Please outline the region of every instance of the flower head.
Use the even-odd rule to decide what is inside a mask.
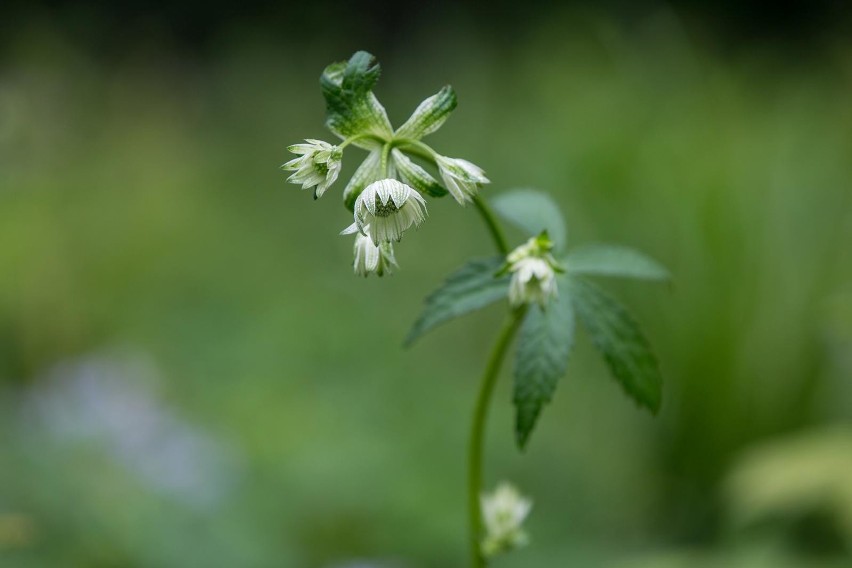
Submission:
[[[394,179],[384,179],[372,183],[365,188],[354,202],[354,224],[344,230],[344,233],[357,231],[371,238],[374,245],[400,240],[403,233],[413,225],[418,226],[426,219],[426,203],[422,196],[408,185]]]
[[[505,552],[524,545],[528,542],[528,537],[521,527],[522,523],[528,515],[532,507],[532,502],[522,496],[514,486],[504,482],[491,494],[483,494],[480,499],[483,519],[486,530],[486,535],[481,543],[483,555],[490,557],[502,552]]]
[[[563,271],[551,254],[552,245],[546,232],[538,236],[530,239],[525,243],[514,250],[507,256],[507,264],[503,270],[513,274],[510,284],[509,293],[509,300],[512,305],[517,306],[527,303],[536,302],[543,308],[550,299],[556,296],[558,291],[555,273]]]
[[[513,276],[510,285],[509,294],[510,304],[517,306],[525,303],[536,302],[541,306],[545,305],[550,298],[557,296],[557,287],[554,270],[545,260],[538,258],[524,258],[512,266]]]
[[[481,184],[486,184],[491,181],[484,175],[484,171],[474,164],[466,160],[436,155],[436,162],[442,179],[447,189],[461,206],[471,201]]]
[[[356,232],[354,247],[354,261],[353,266],[355,274],[361,276],[365,277],[372,273],[382,276],[391,273],[391,267],[398,267],[397,263],[394,256],[393,245],[390,243],[381,243],[377,246],[372,242],[371,238],[357,232],[353,224],[351,232]],[[369,232],[369,226],[366,226],[366,232]]]
[[[323,141],[312,139],[306,139],[307,144],[298,144],[288,147],[289,151],[300,156],[282,165],[282,169],[296,172],[287,179],[292,183],[302,185],[303,189],[315,187],[315,198],[321,197],[328,187],[336,181],[342,166],[342,149]]]

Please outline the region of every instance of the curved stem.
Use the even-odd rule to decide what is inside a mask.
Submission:
[[[482,534],[482,522],[480,506],[480,497],[482,490],[482,469],[484,449],[485,427],[491,398],[504,356],[524,316],[525,307],[513,311],[505,324],[494,346],[480,384],[480,388],[475,407],[469,442],[468,465],[468,509],[472,568],[485,568],[486,561],[480,550],[480,541]]]
[[[486,225],[490,233],[499,252],[504,255],[508,254],[509,250],[508,244],[504,234],[498,222],[486,200],[478,194],[473,197],[473,202]],[[407,152],[418,156],[436,165],[435,151],[432,148],[418,140],[408,139],[398,139],[391,142],[391,144],[396,144],[405,146]]]
[[[501,254],[506,255],[509,253],[509,247],[502,229],[488,203],[484,198],[477,194],[473,198],[473,202],[486,225],[491,235],[496,247]]]
[[[495,344],[482,378],[474,412],[469,441],[468,464],[468,512],[471,564],[471,568],[486,568],[487,562],[480,549],[483,526],[480,505],[480,496],[482,492],[485,427],[490,403],[501,365],[507,350],[526,313],[526,307],[521,307],[512,311]],[[509,253],[509,246],[502,228],[486,200],[479,195],[474,195],[473,202],[485,224],[499,253],[504,256]],[[405,146],[406,151],[437,165],[436,154],[432,148],[418,140],[408,139],[396,139],[386,146],[395,145]]]

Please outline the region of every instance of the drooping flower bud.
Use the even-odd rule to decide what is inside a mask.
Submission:
[[[464,205],[472,200],[478,191],[480,185],[490,183],[489,179],[485,175],[482,169],[467,160],[437,155],[435,159],[442,179],[447,189],[459,204]]]
[[[373,243],[371,238],[360,233],[355,229],[356,234],[354,246],[354,259],[353,266],[355,274],[366,277],[370,274],[374,274],[381,276],[391,273],[391,267],[398,267],[394,254],[392,243],[380,243],[378,246]],[[369,233],[369,226],[367,226],[364,231]]]
[[[509,300],[514,307],[533,302],[544,308],[549,300],[558,294],[556,272],[562,272],[561,268],[551,254],[552,244],[548,237],[546,231],[537,237],[532,238],[522,245],[513,250],[507,257],[507,263],[503,271],[512,273],[509,291]]]

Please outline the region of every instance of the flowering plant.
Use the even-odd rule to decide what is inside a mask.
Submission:
[[[482,168],[466,160],[441,155],[421,140],[442,126],[457,105],[456,93],[448,85],[421,103],[403,125],[394,130],[381,103],[372,92],[381,71],[371,55],[362,50],[346,61],[327,66],[319,80],[327,108],[327,128],[342,141],[336,145],[311,138],[288,149],[299,156],[281,167],[293,172],[288,180],[314,192],[315,199],[323,196],[339,177],[345,150],[354,145],[368,153],[342,190],[344,206],[353,214],[353,222],[341,232],[355,235],[353,268],[356,275],[385,275],[397,266],[393,247],[408,230],[427,220],[427,200],[451,195],[461,206],[473,205],[493,239],[498,255],[472,260],[451,275],[426,299],[424,309],[406,339],[407,346],[443,322],[507,299],[508,314],[483,373],[473,415],[468,458],[468,509],[472,567],[484,567],[489,558],[527,543],[528,538],[520,526],[531,510],[531,502],[506,483],[490,495],[482,493],[484,427],[494,386],[507,351],[517,334],[514,373],[515,434],[518,446],[523,450],[545,405],[552,399],[558,380],[565,374],[573,343],[576,319],[581,323],[621,386],[638,404],[656,414],[661,402],[661,379],[657,361],[636,322],[619,303],[590,280],[593,275],[666,281],[669,272],[654,260],[626,247],[599,244],[582,246],[566,251],[566,224],[555,202],[544,192],[518,189],[498,196],[490,206],[479,192],[489,181]],[[498,216],[529,234],[530,239],[511,250]]]

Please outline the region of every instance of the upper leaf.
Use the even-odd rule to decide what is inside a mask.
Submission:
[[[538,305],[531,306],[519,334],[514,373],[514,389],[513,400],[516,407],[516,439],[519,447],[524,448],[539,416],[543,406],[551,400],[558,381],[565,373],[573,343],[575,324],[574,313],[570,297],[564,292],[549,302],[543,311]]]
[[[566,228],[564,220],[558,206],[548,193],[530,189],[518,189],[500,195],[491,202],[496,211],[507,220],[520,228],[531,236],[537,235],[546,230],[557,251],[564,247],[566,239]]]
[[[380,76],[380,67],[374,60],[372,55],[363,51],[358,51],[346,62],[340,62],[329,65],[324,71],[320,79],[322,93],[326,101],[327,113],[326,126],[339,137],[344,138],[359,134],[372,134],[388,140],[392,135],[392,129],[385,110],[371,91]],[[376,140],[363,139],[353,143],[364,148],[372,148],[380,145]]]
[[[601,353],[615,378],[620,382],[627,393],[639,404],[646,407],[654,413],[658,412],[661,401],[662,380],[656,358],[652,352],[649,344],[637,324],[624,307],[594,284],[580,277],[570,277],[570,290],[575,311],[594,344]]]
[[[597,244],[589,244],[576,248],[570,252],[565,261],[567,270],[571,273],[623,277],[653,280],[666,280],[670,278],[670,274],[667,269],[656,261],[633,249],[617,245]]]
[[[495,273],[504,261],[502,257],[493,258],[477,259],[471,261],[450,275],[441,286],[426,298],[424,310],[410,331],[405,341],[405,345],[410,345],[425,333],[440,324],[451,319],[483,307],[507,296],[509,277],[494,277]]]
[[[439,129],[457,105],[457,97],[451,86],[446,85],[437,93],[421,102],[409,119],[396,131],[396,137],[419,139]]]

